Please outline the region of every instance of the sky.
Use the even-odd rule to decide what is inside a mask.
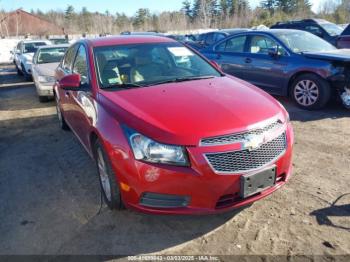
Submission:
[[[94,11],[105,12],[107,9],[110,13],[123,12],[130,16],[135,14],[138,8],[149,8],[153,12],[172,11],[181,9],[183,0],[112,0],[0,0],[0,9],[4,9],[8,11],[14,10],[20,7],[27,11],[39,9],[46,11],[52,9],[59,9],[64,10],[69,4],[74,6],[76,11],[80,11],[84,5],[90,11]],[[312,0],[309,2],[313,3],[313,10],[317,11],[320,0]],[[262,1],[258,0],[249,0],[251,6],[256,7]]]

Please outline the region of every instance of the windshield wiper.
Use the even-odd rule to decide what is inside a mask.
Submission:
[[[125,89],[138,88],[143,87],[145,86],[133,83],[124,83],[122,84],[114,84],[106,86],[105,86],[101,89]]]
[[[207,76],[200,76],[184,77],[172,79],[162,81],[154,83],[152,83],[145,86],[151,86],[163,84],[170,83],[174,83],[188,81],[198,80],[214,78],[216,76],[209,75]]]

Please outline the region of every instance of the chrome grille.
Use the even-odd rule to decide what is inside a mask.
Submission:
[[[286,134],[285,132],[276,138],[264,144],[260,147],[252,151],[246,150],[228,152],[220,153],[216,153],[204,154],[211,166],[215,172],[220,173],[234,173],[245,172],[260,168],[272,162],[282,155],[285,151],[287,146],[286,138]]]
[[[278,120],[261,128],[254,129],[246,132],[227,135],[209,138],[205,138],[201,140],[201,145],[204,146],[212,146],[217,145],[230,144],[240,142],[245,140],[246,136],[257,134],[258,135],[268,132],[272,132],[284,126],[282,122]]]

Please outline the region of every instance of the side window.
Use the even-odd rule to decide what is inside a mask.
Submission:
[[[79,45],[75,45],[71,47],[67,50],[67,51],[63,60],[62,65],[63,69],[66,71],[70,72],[72,68],[72,64],[74,60],[78,46]]]
[[[220,33],[216,33],[218,34],[215,34],[215,38],[214,41],[217,42],[225,38],[226,37],[225,34]]]
[[[80,45],[74,62],[73,69],[73,73],[75,73],[80,74],[81,78],[81,84],[86,84],[89,82],[88,79],[88,74],[87,59],[86,50],[84,46],[82,45]]]
[[[246,41],[247,36],[237,36],[239,37],[234,37],[225,41],[217,46],[216,51],[229,52],[241,53],[244,52],[244,49]]]
[[[250,51],[251,53],[260,54],[267,54],[269,53],[269,49],[278,47],[277,43],[271,39],[265,36],[254,36],[251,38]]]

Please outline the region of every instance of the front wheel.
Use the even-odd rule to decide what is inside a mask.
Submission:
[[[69,127],[66,122],[60,108],[58,99],[56,97],[56,109],[57,115],[61,129],[66,130],[66,131],[69,130]]]
[[[329,101],[331,97],[331,91],[329,83],[325,80],[318,76],[313,74],[303,74],[295,79],[292,84],[291,89],[291,96],[297,105],[302,108],[308,110],[322,109]]]
[[[104,199],[107,205],[111,209],[121,209],[124,207],[122,202],[120,190],[117,179],[113,171],[109,160],[102,146],[99,141],[96,141],[95,146],[95,159],[97,167],[99,177],[100,185]]]

